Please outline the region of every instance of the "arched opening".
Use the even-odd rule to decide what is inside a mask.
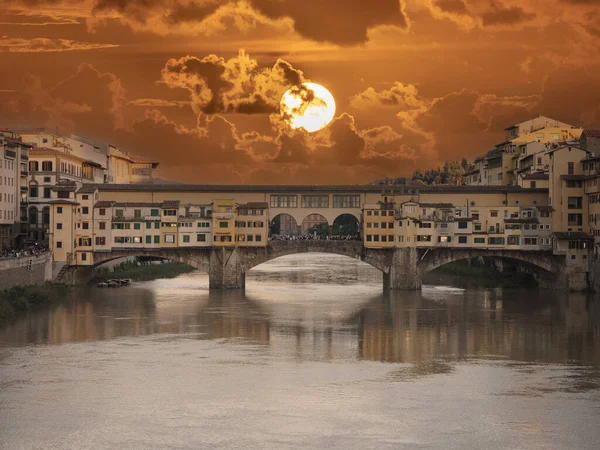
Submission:
[[[360,239],[360,232],[359,221],[354,215],[345,213],[339,216],[334,220],[332,230],[332,237],[356,240]]]
[[[298,228],[297,223],[293,216],[286,213],[281,213],[274,217],[270,224],[270,236],[283,236],[298,235]]]
[[[501,286],[544,287],[551,288],[556,280],[556,275],[540,266],[523,260],[508,257],[490,256],[482,256],[470,258],[459,258],[440,265],[423,274],[423,282],[429,284],[454,284],[464,287],[478,286],[487,287]]]
[[[329,235],[329,224],[326,218],[320,214],[314,213],[316,214],[310,214],[306,216],[302,223],[301,228],[302,233],[314,236],[321,237],[325,237]]]

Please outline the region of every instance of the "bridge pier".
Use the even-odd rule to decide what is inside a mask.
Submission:
[[[393,250],[389,271],[383,273],[383,286],[385,290],[417,290],[421,289],[422,281],[420,272],[418,268],[418,254],[416,248],[397,248]]]
[[[243,270],[241,252],[239,248],[218,248],[210,250],[209,273],[209,289],[245,289],[245,274]]]

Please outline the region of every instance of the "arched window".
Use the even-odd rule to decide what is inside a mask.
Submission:
[[[39,164],[38,161],[30,161],[29,164],[29,171],[32,172],[37,172],[39,168]]]
[[[42,171],[51,172],[53,169],[53,162],[51,161],[43,161],[42,164]]]
[[[37,219],[38,221],[37,215],[38,211],[37,208],[32,206],[33,207],[30,207],[28,212],[29,220],[29,224],[32,225],[37,225]]]
[[[43,208],[42,213],[42,225],[45,227],[49,226],[50,222],[50,208],[51,207],[47,206]]]

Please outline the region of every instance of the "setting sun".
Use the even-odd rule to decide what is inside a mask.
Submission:
[[[293,129],[302,128],[309,132],[314,132],[323,128],[329,124],[334,117],[336,108],[335,101],[331,93],[324,87],[318,84],[309,82],[305,82],[288,90],[282,97],[280,107],[281,114]]]

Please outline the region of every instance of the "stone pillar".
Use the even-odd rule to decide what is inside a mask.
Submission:
[[[216,248],[211,250],[210,255],[209,278],[209,285],[210,289],[245,289],[245,273],[243,273],[240,254],[240,250],[236,248]]]
[[[393,250],[392,263],[388,274],[384,273],[383,277],[384,289],[389,290],[420,290],[422,283],[421,276],[418,267],[418,256],[416,248],[397,248]]]

